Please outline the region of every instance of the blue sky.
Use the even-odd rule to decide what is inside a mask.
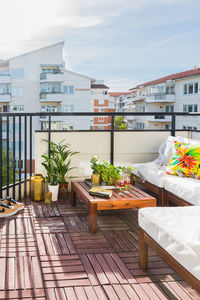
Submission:
[[[194,0],[109,0],[87,0],[83,1],[77,0],[17,0],[2,0],[1,5],[4,12],[9,11],[0,20],[0,38],[1,42],[0,57],[5,58],[63,40],[65,41],[64,56],[68,69],[99,79],[104,79],[113,91],[124,91],[139,83],[151,80],[169,74],[194,68],[194,64],[200,68],[200,0]]]

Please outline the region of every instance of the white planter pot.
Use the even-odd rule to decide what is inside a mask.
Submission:
[[[57,201],[58,199],[59,184],[55,186],[53,185],[48,184],[49,193],[50,191],[52,194],[52,201]]]

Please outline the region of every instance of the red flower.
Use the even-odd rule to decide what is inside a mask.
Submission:
[[[183,157],[178,159],[179,161],[179,165],[181,168],[185,168],[190,169],[194,168],[196,164],[196,161],[193,156],[189,155],[184,155]]]

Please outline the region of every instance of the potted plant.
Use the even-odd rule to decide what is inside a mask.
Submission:
[[[45,178],[45,179],[48,184],[48,188],[51,193],[52,191],[52,201],[57,201],[58,199],[58,187],[59,189],[58,179],[56,175],[56,169],[54,164],[51,158],[50,158],[45,154],[43,154],[42,157],[44,159],[42,163],[42,164],[46,170],[47,174]]]
[[[116,183],[120,177],[120,172],[121,174],[122,167],[119,166],[117,167],[113,165],[106,162],[106,161],[102,161],[104,162],[100,165],[100,173],[102,182],[107,185],[116,185]]]
[[[55,173],[59,184],[59,190],[60,194],[64,194],[67,192],[68,188],[68,183],[66,180],[66,176],[69,171],[73,169],[74,169],[74,167],[70,167],[71,163],[71,157],[74,155],[78,154],[80,152],[75,152],[70,150],[70,146],[67,142],[67,144],[63,144],[64,140],[57,144],[51,141],[45,140],[50,146],[50,157],[52,162],[55,169]],[[71,176],[68,178],[70,179],[73,177]]]
[[[93,172],[91,176],[91,181],[92,185],[99,185],[100,183],[100,164],[98,160],[98,156],[92,156],[91,161],[90,159],[91,167],[91,168]]]

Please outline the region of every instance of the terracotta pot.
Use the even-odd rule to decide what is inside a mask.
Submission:
[[[59,197],[63,197],[61,198],[65,197],[68,191],[68,182],[67,182],[63,184],[59,184]]]

